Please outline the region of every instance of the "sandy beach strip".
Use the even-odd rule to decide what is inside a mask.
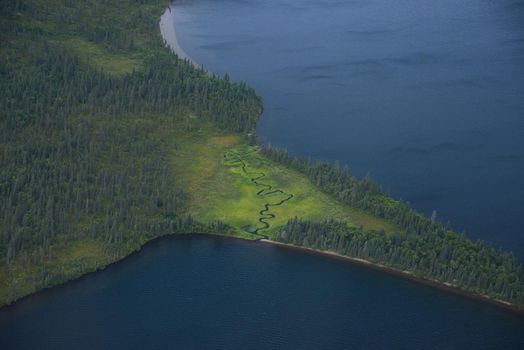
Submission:
[[[160,30],[162,36],[164,40],[165,45],[171,49],[180,59],[186,60],[196,68],[201,68],[201,66],[186,53],[179,44],[177,38],[174,24],[173,11],[170,6],[164,13],[161,17],[159,22]]]

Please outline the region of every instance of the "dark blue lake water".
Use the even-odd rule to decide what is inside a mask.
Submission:
[[[177,0],[173,8],[177,35],[181,47],[195,60],[214,72],[222,74],[227,72],[236,80],[246,80],[264,98],[265,110],[257,131],[263,142],[285,147],[295,154],[349,164],[350,170],[359,177],[369,173],[395,197],[405,199],[428,216],[435,208],[441,220],[450,221],[457,230],[513,251],[524,259],[524,0],[355,0]]]
[[[259,349],[521,349],[524,344],[524,318],[496,307],[450,294],[409,281],[331,258],[274,246],[264,243],[190,236],[166,238],[153,243],[126,261],[67,285],[46,291],[0,312],[0,346],[2,350],[21,349]]]

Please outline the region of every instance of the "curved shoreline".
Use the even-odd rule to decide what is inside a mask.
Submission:
[[[524,309],[515,304],[502,300],[493,298],[487,295],[470,292],[452,284],[422,277],[414,275],[413,273],[371,262],[367,260],[343,255],[330,251],[324,251],[302,246],[284,243],[268,239],[268,236],[258,234],[258,228],[255,235],[262,236],[258,241],[271,244],[290,249],[300,250],[304,252],[326,256],[351,262],[362,266],[366,266],[370,268],[403,278],[407,279],[451,293],[496,306],[506,309],[520,315],[524,315]],[[171,4],[161,18],[160,25],[161,34],[167,46],[169,46],[173,52],[183,59],[187,59],[191,64],[197,68],[201,68],[197,63],[188,56],[178,43],[173,22],[172,6]],[[172,24],[166,28],[166,23]],[[162,29],[167,29],[166,33]]]
[[[160,18],[159,26],[161,35],[164,41],[164,45],[170,48],[172,52],[176,54],[180,59],[185,60],[195,67],[199,69],[203,69],[203,67],[190,57],[182,48],[179,44],[177,38],[174,23],[173,12],[171,4]]]
[[[34,292],[17,299],[8,304],[0,305],[0,312],[30,301],[35,296],[51,293],[58,288],[64,288],[71,284],[80,282],[85,279],[114,266],[134,258],[141,253],[142,249],[166,239],[178,239],[184,237],[204,237],[210,239],[235,240],[242,240],[243,242],[257,244],[261,243],[271,245],[279,248],[299,251],[302,253],[313,254],[361,266],[409,280],[450,293],[493,306],[504,309],[517,315],[524,317],[524,309],[514,304],[493,298],[487,296],[466,291],[455,286],[413,275],[412,273],[370,262],[364,259],[356,258],[339,254],[331,251],[325,251],[281,242],[267,239],[250,240],[239,237],[219,234],[199,233],[192,233],[188,234],[170,234],[154,238],[144,243],[137,249],[117,260],[86,273],[58,284],[34,291]]]
[[[115,260],[104,265],[101,265],[90,271],[82,273],[76,276],[53,285],[48,286],[34,291],[29,294],[25,295],[5,304],[0,304],[0,312],[26,302],[30,301],[33,297],[42,295],[47,293],[51,293],[58,288],[66,288],[69,284],[77,283],[107,269],[112,268],[118,265],[136,257],[145,248],[150,245],[158,243],[163,240],[168,239],[177,239],[183,237],[205,237],[213,239],[232,239],[241,240],[247,242],[258,242],[258,240],[248,240],[243,238],[217,233],[213,234],[207,233],[198,233],[178,233],[163,235],[150,239],[142,244],[134,250],[116,260]]]
[[[280,247],[323,256],[341,260],[393,275],[402,278],[406,279],[435,288],[439,289],[443,291],[481,302],[490,304],[522,316],[524,316],[524,309],[515,304],[499,299],[494,298],[483,294],[479,294],[467,291],[459,287],[449,283],[440,282],[440,281],[417,276],[410,272],[390,267],[363,259],[339,254],[335,252],[322,250],[266,239],[260,239],[258,241]]]

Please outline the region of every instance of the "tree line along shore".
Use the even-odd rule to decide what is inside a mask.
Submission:
[[[203,125],[212,125],[217,135],[234,135],[244,148],[255,143],[255,126],[262,109],[262,100],[248,84],[232,82],[229,78],[211,75],[174,55],[165,47],[159,32],[158,21],[166,5],[165,1],[151,0],[100,1],[90,0],[3,0],[0,9],[0,110],[0,306],[47,287],[56,285],[103,267],[136,251],[146,242],[163,235],[198,232],[249,237],[236,222],[201,216],[191,205],[192,183],[181,181],[183,168],[191,165],[180,161],[180,153],[190,155],[206,139]],[[347,167],[293,157],[284,150],[259,145],[257,155],[260,166],[274,165],[291,176],[302,177],[320,193],[345,206],[387,223],[385,229],[339,217],[308,216],[306,205],[300,210],[305,215],[281,215],[268,232],[272,240],[350,256],[404,271],[445,284],[451,284],[464,291],[510,302],[518,309],[524,305],[524,271],[521,264],[511,253],[499,250],[483,242],[474,242],[450,227],[411,209],[408,204],[388,197],[371,178],[358,179],[352,176]],[[286,210],[293,212],[293,201],[288,201]],[[221,158],[201,164],[219,164]]]

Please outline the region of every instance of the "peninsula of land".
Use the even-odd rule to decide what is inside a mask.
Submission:
[[[100,269],[140,249],[147,242],[165,235],[196,233],[218,234],[253,240],[260,239],[327,252],[357,262],[448,288],[521,311],[524,304],[524,269],[515,257],[481,242],[473,242],[450,228],[413,210],[406,203],[387,196],[371,178],[355,179],[345,167],[292,157],[285,151],[256,143],[255,127],[262,110],[262,100],[249,85],[205,73],[178,45],[170,11],[163,1],[123,2],[70,1],[65,8],[61,1],[12,1],[2,11],[0,60],[1,129],[0,180],[0,305],[5,305],[30,294]]]

